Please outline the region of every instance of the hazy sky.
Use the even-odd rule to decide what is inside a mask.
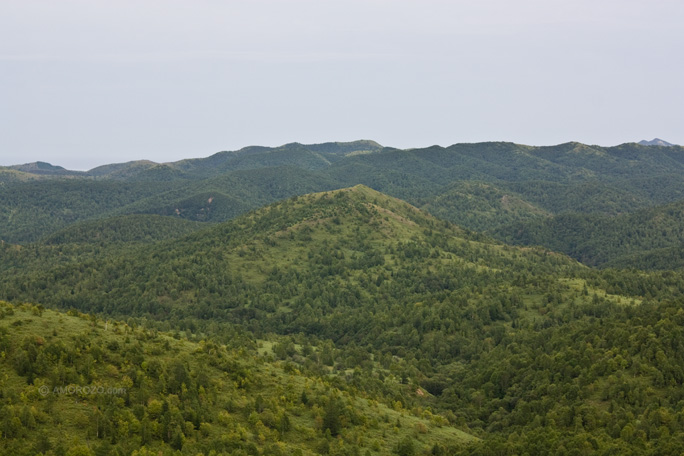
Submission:
[[[88,169],[100,164],[140,159],[171,161],[254,145],[373,139],[385,145],[405,148],[495,140],[541,145],[571,141],[607,145],[657,137],[684,145],[684,3],[680,0],[412,0],[0,0],[0,166],[42,160],[74,169]]]

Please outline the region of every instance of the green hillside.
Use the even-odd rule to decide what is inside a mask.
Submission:
[[[124,179],[135,175],[143,171],[151,168],[157,165],[156,163],[146,160],[142,160],[138,161],[133,161],[129,162],[104,165],[88,170],[87,175],[94,177],[98,177],[114,179]]]
[[[103,217],[120,207],[131,204],[150,194],[168,190],[168,184],[161,182],[150,182],[138,183],[118,181],[95,181],[82,178],[74,178],[66,179],[59,178],[22,181],[9,185],[0,186],[0,239],[6,242],[19,243],[35,241],[79,221]]]
[[[451,453],[477,439],[449,425],[445,417],[431,412],[429,406],[407,408],[345,385],[345,372],[302,373],[294,363],[274,359],[274,350],[247,345],[237,349],[206,340],[193,340],[111,320],[102,320],[78,312],[59,313],[31,305],[14,306],[0,302],[0,442],[0,455],[78,455],[119,454],[151,455],[196,454],[308,455],[319,454],[392,454],[409,449],[416,455],[434,450]],[[408,387],[395,381],[386,389],[409,394]],[[309,347],[308,358],[315,358],[318,349]]]
[[[551,214],[545,210],[525,200],[521,195],[508,191],[502,186],[498,187],[484,183],[466,181],[453,184],[444,189],[439,195],[433,198],[426,198],[426,202],[421,208],[437,217],[451,221],[461,226],[478,231],[490,231],[503,226],[508,226],[517,222],[547,219]]]
[[[0,167],[0,188],[4,188],[8,184],[32,180],[40,179],[42,176],[38,175],[4,167]]]
[[[274,356],[310,375],[344,374],[345,386],[421,414],[421,406],[444,414],[446,421],[482,439],[446,454],[574,454],[574,449],[605,454],[676,454],[684,450],[681,409],[684,356],[681,301],[684,297],[684,278],[681,272],[596,271],[546,249],[510,247],[435,218],[406,203],[361,185],[347,189],[294,197],[188,235],[130,249],[101,248],[99,252],[63,245],[0,246],[0,297],[15,302],[38,302],[47,306],[118,317],[130,323],[212,340],[231,347],[254,346],[271,339]],[[402,424],[395,436],[415,436]]]
[[[635,267],[645,269],[671,269],[684,267],[684,201],[637,211],[612,217],[600,215],[566,214],[540,220],[520,222],[500,229],[496,232],[497,237],[506,241],[528,245],[544,245],[556,251],[563,252],[589,265],[605,267]]]
[[[283,166],[292,166],[307,170],[313,170],[325,168],[331,164],[348,156],[371,153],[381,150],[382,146],[373,141],[363,140],[343,143],[339,142],[308,145],[293,143],[274,148],[254,146],[231,152],[221,152],[202,159],[189,159],[174,163],[173,166],[197,177],[210,177],[230,171],[245,169],[254,169]]]
[[[46,244],[96,244],[105,245],[111,243],[153,243],[162,240],[176,238],[205,227],[204,225],[175,217],[166,217],[154,215],[137,214],[80,222],[70,225],[66,228],[53,234],[41,241]]]
[[[581,267],[569,259],[539,250],[510,250],[491,241],[478,241],[479,236],[440,221],[399,200],[388,197],[366,187],[358,186],[351,189],[313,194],[276,203],[227,223],[203,230],[191,235],[138,249],[136,256],[113,254],[104,259],[92,257],[65,259],[62,250],[30,246],[20,249],[6,248],[5,262],[14,261],[25,266],[15,268],[16,278],[8,276],[0,282],[10,298],[68,306],[84,297],[73,288],[89,282],[85,289],[96,291],[104,283],[108,289],[87,306],[93,312],[109,307],[128,315],[139,313],[132,309],[149,309],[151,315],[158,317],[172,313],[189,316],[198,311],[188,304],[210,307],[212,315],[234,318],[230,309],[238,304],[240,292],[248,295],[258,292],[254,287],[267,285],[272,288],[271,297],[283,301],[275,307],[288,314],[287,304],[299,293],[307,293],[306,287],[285,292],[282,288],[297,271],[300,275],[296,283],[303,282],[303,273],[311,280],[330,279],[326,285],[334,289],[340,285],[335,277],[343,272],[349,286],[360,288],[352,293],[373,296],[377,286],[352,280],[355,275],[374,276],[423,269],[419,276],[432,283],[428,288],[412,286],[419,293],[441,289],[440,281],[453,282],[453,272],[462,270],[496,289],[497,283],[511,280],[525,272],[545,273],[551,266],[570,271],[582,271]],[[59,281],[52,267],[57,261],[60,265]],[[48,288],[33,285],[44,280],[52,285]],[[249,310],[246,317],[261,310],[257,307]],[[258,320],[265,324],[268,314]]]

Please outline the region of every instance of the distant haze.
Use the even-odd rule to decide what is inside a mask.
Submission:
[[[684,3],[679,0],[520,0],[420,1],[392,0],[197,0],[157,0],[97,2],[90,0],[7,0],[0,2],[0,165],[45,161],[72,169],[88,169],[106,163],[145,159],[161,162],[201,156],[254,144],[273,146],[295,141],[307,143],[372,139],[384,145],[404,148],[496,140],[538,145],[577,141],[589,144],[611,145],[656,137],[684,145],[684,61],[680,57],[684,44]]]

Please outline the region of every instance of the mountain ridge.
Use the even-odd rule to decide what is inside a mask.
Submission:
[[[572,141],[551,146],[533,146],[504,141],[490,141],[471,143],[455,143],[449,146],[432,146],[403,149],[383,146],[372,140],[356,140],[347,142],[331,142],[308,144],[293,142],[274,147],[262,146],[247,146],[234,151],[221,151],[206,157],[183,159],[173,162],[156,162],[145,159],[100,165],[87,171],[77,171],[66,169],[60,166],[41,161],[18,165],[1,166],[2,168],[46,175],[67,175],[71,174],[79,176],[101,177],[111,173],[119,172],[130,167],[165,165],[185,170],[203,162],[210,166],[215,166],[224,162],[228,159],[254,154],[280,152],[300,148],[314,151],[328,155],[341,156],[376,152],[384,149],[398,151],[419,151],[437,147],[443,149],[451,149],[460,147],[496,145],[513,146],[523,149],[534,150],[561,150],[565,148],[593,150],[597,152],[601,149],[613,149],[620,148],[630,143],[607,147],[601,146],[594,146]],[[672,147],[682,147],[657,138],[650,141],[642,140],[635,144],[650,146],[654,145]]]

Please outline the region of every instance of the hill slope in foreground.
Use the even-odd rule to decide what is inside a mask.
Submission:
[[[454,451],[475,438],[449,425],[447,419],[424,409],[405,410],[399,403],[385,403],[332,380],[334,376],[314,376],[302,374],[292,363],[274,360],[270,347],[258,353],[248,348],[231,349],[208,340],[194,342],[152,330],[72,312],[65,314],[30,305],[14,306],[0,302],[0,365],[2,369],[0,407],[1,454],[13,455],[58,454],[76,455],[117,454],[155,455],[160,454],[261,454],[268,455],[359,454],[364,448],[380,455],[407,448],[420,453],[427,451]]]

